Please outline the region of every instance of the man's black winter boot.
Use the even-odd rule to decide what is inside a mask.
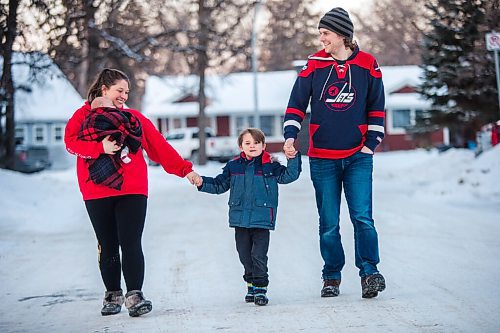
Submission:
[[[373,298],[378,296],[378,292],[384,291],[386,287],[385,278],[379,273],[374,274],[370,275],[361,278],[362,293],[362,298]]]
[[[321,297],[335,297],[339,295],[340,291],[339,287],[341,282],[341,280],[331,279],[326,279],[325,278],[323,287],[321,291]]]

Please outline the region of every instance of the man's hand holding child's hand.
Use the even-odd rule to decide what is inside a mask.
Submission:
[[[296,156],[297,152],[294,146],[294,139],[292,138],[287,138],[283,147],[283,150],[285,154],[286,158],[291,159],[289,158],[293,158]]]

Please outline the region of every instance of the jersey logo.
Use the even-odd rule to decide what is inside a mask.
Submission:
[[[328,87],[324,97],[324,101],[326,105],[329,109],[333,111],[340,112],[346,111],[351,108],[354,103],[356,97],[356,93],[355,88],[351,86],[349,90],[349,83],[344,81],[340,82],[336,82],[332,84]]]

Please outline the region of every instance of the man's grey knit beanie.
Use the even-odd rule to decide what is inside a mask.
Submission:
[[[342,36],[352,39],[353,37],[354,29],[353,24],[351,20],[347,11],[340,7],[336,7],[331,10],[324,15],[321,19],[319,23],[318,29],[323,28],[334,32]]]

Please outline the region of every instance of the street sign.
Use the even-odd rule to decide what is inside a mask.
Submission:
[[[498,101],[499,111],[500,109],[500,61],[499,57],[500,47],[500,33],[493,31],[491,33],[487,33],[485,37],[486,37],[486,42],[487,50],[492,51],[494,51],[495,65],[496,72],[497,88]]]
[[[500,33],[498,32],[494,32],[488,33],[486,35],[486,42],[487,50],[492,51],[500,51]]]

